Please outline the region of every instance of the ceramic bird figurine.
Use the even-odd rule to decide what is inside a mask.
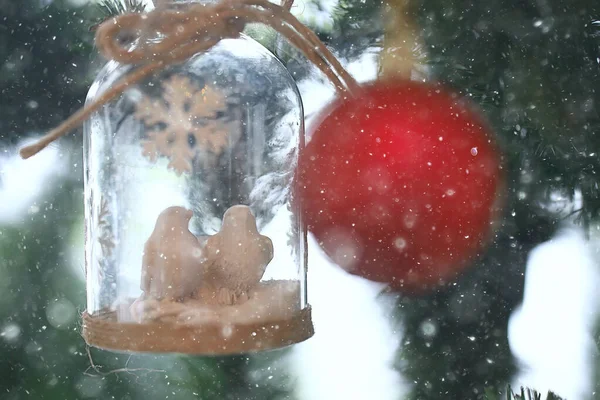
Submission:
[[[203,265],[204,260],[201,241],[190,232],[188,226],[193,212],[182,207],[174,206],[166,209],[159,215],[153,232],[145,245],[144,250],[142,271],[141,288],[145,293],[145,297],[149,296],[158,300],[181,301],[187,297],[191,297],[200,285],[202,278]]]
[[[206,259],[202,284],[198,296],[204,300],[222,305],[240,304],[247,300],[251,289],[258,285],[269,263],[273,258],[273,245],[271,239],[259,233],[257,228],[256,221],[249,207],[242,205],[237,205],[230,208],[225,212],[221,229],[218,233],[208,238],[203,249]]]

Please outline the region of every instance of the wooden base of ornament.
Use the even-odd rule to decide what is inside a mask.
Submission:
[[[293,306],[297,304],[297,283],[290,281],[268,281],[260,284],[247,302],[237,306],[211,306],[191,300],[186,303],[157,304],[153,303],[144,308],[141,316],[132,315],[130,311],[140,309],[134,301],[116,310],[107,310],[92,314],[83,313],[83,337],[89,345],[108,350],[131,352],[180,353],[201,355],[221,355],[261,351],[284,347],[304,341],[314,335],[310,305],[301,310],[294,310]]]
[[[118,322],[114,311],[93,316],[83,313],[83,337],[88,345],[107,350],[130,352],[176,353],[203,355],[222,355],[263,351],[289,346],[304,341],[313,336],[314,331],[311,319],[311,310],[308,306],[291,319],[246,325],[232,325],[214,324],[202,326],[180,326],[168,323],[149,323],[143,324]]]

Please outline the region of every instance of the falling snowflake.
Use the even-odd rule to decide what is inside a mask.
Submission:
[[[170,158],[169,167],[174,169],[178,175],[192,170],[192,162],[199,149],[207,150],[219,156],[228,144],[231,122],[226,122],[219,118],[227,109],[226,99],[224,95],[210,86],[199,88],[187,77],[174,75],[163,83],[164,94],[162,99],[143,97],[136,105],[135,117],[154,129],[147,134],[147,140],[143,142],[143,154],[152,161],[156,161],[160,155]]]

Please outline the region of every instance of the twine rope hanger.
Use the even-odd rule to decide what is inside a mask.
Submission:
[[[174,10],[163,6],[146,13],[128,13],[111,18],[98,26],[95,36],[95,42],[99,51],[105,58],[129,65],[139,65],[136,69],[124,76],[95,100],[77,111],[57,127],[53,129],[35,143],[22,148],[19,155],[24,159],[32,157],[54,141],[79,126],[97,110],[120,95],[130,86],[172,64],[183,62],[198,53],[208,50],[224,38],[238,38],[247,23],[261,23],[269,26],[284,36],[288,41],[302,52],[334,85],[341,96],[356,95],[360,90],[360,86],[314,33],[289,12],[294,0],[283,0],[281,6],[272,3],[268,0],[223,0],[215,5],[192,4],[181,10]],[[151,41],[141,40],[141,44],[134,49],[120,43],[119,38],[123,33],[132,34],[141,39],[150,33],[163,38],[159,41]]]

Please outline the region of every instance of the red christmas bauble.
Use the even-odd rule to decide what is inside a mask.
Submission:
[[[493,233],[503,186],[501,157],[488,127],[481,115],[469,102],[442,86],[408,81],[394,82],[377,82],[364,86],[359,96],[336,100],[320,115],[307,145],[300,155],[297,187],[301,210],[309,229],[332,260],[353,274],[384,283],[407,292],[417,292],[448,281],[472,262],[484,248]]]

